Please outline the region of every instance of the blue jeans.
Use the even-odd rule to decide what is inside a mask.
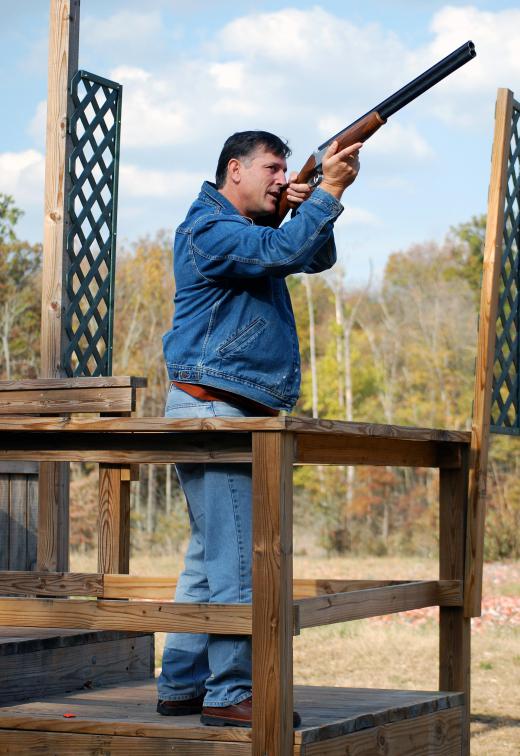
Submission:
[[[179,464],[176,468],[180,483],[186,497],[191,529],[191,537],[185,558],[185,567],[179,578],[175,596],[175,601],[189,603],[251,603],[252,595],[251,575],[252,537],[252,481],[250,464]],[[204,705],[214,707],[224,707],[238,703],[251,695],[251,640],[249,636],[214,635],[187,633],[170,633],[166,635],[161,674],[158,679],[158,694],[160,700],[184,700],[198,696],[205,691]],[[258,414],[220,401],[202,401],[173,386],[168,393],[165,415],[174,418],[231,417],[254,416]]]

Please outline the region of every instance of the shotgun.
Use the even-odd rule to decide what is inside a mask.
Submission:
[[[473,41],[468,41],[429,69],[386,99],[374,108],[320,145],[317,149],[308,159],[295,180],[296,183],[307,183],[311,186],[317,186],[322,178],[322,158],[331,143],[336,140],[338,144],[338,151],[357,142],[364,142],[376,132],[387,120],[392,115],[476,56],[476,51]],[[273,225],[278,226],[282,221],[290,209],[287,200],[287,192],[285,188],[281,194]]]

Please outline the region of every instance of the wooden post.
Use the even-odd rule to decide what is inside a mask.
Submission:
[[[491,174],[488,198],[488,210],[484,254],[474,395],[469,482],[469,509],[466,552],[464,612],[467,617],[480,616],[481,608],[487,466],[497,313],[503,234],[505,194],[513,102],[513,93],[508,89],[498,89],[495,116],[495,131],[492,151]]]
[[[253,438],[253,702],[252,756],[288,756],[293,750],[292,611],[292,504],[293,438],[291,433],[269,432],[254,432]]]
[[[458,469],[440,469],[439,513],[440,523],[439,552],[440,573],[438,577],[442,580],[462,580],[464,575],[464,563],[468,493],[468,451],[462,447],[462,466]],[[470,619],[464,616],[463,607],[440,607],[439,683],[439,689],[443,691],[463,691],[465,695],[462,741],[462,756],[469,756],[470,696],[470,642],[471,634]]]
[[[61,358],[65,346],[64,313],[66,306],[65,278],[67,270],[66,239],[68,228],[68,216],[66,204],[69,185],[67,162],[70,151],[70,137],[68,133],[68,124],[72,106],[68,84],[78,65],[80,0],[51,0],[50,7],[45,183],[44,214],[41,340],[41,377],[48,378],[62,377]],[[39,500],[38,570],[68,571],[68,550],[69,521],[68,506],[69,484],[69,463],[41,463],[40,467]]]
[[[129,573],[130,505],[130,478],[128,466],[118,466],[99,464],[99,506],[98,529],[98,571],[102,573]]]

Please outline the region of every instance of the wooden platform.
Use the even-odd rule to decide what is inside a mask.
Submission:
[[[105,756],[116,754],[174,754],[178,756],[244,756],[251,753],[251,730],[242,728],[201,727],[198,716],[166,718],[155,713],[156,697],[155,682],[149,681],[40,698],[30,702],[0,706],[0,753],[71,755],[101,753]],[[449,756],[461,754],[461,723],[464,702],[462,693],[455,693],[295,686],[295,705],[302,718],[302,724],[294,733],[294,756],[357,756],[373,754],[392,756],[426,753],[430,755]]]

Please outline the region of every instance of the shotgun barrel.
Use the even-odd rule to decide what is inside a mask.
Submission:
[[[323,143],[309,157],[295,179],[296,183],[307,183],[312,186],[318,185],[322,177],[322,159],[332,141],[337,141],[339,151],[358,142],[364,142],[374,134],[386,122],[388,118],[476,56],[474,42],[468,41],[436,64],[362,116]],[[264,225],[279,226],[290,209],[287,197],[287,186],[282,190],[275,215],[267,217]]]
[[[436,64],[362,116],[347,127],[348,129],[371,113],[376,111],[384,123],[391,116],[398,111],[476,56],[475,44],[469,40]],[[318,151],[325,149],[347,129],[343,129],[318,147]]]

